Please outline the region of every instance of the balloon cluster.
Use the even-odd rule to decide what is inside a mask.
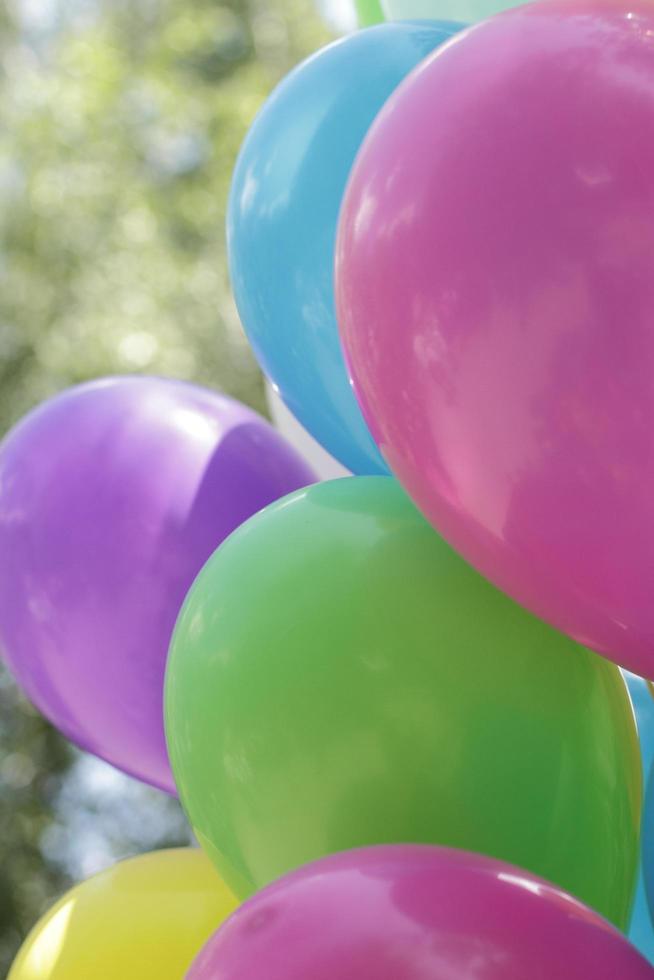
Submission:
[[[640,861],[641,786],[654,757],[654,701],[645,678],[654,676],[654,532],[650,497],[654,483],[654,8],[645,0],[553,0],[509,10],[472,27],[436,20],[379,25],[324,49],[289,75],[266,103],[249,132],[234,172],[228,215],[229,268],[245,331],[277,395],[314,438],[355,476],[320,483],[300,456],[262,418],[220,395],[153,377],[110,379],[71,390],[38,408],[11,432],[0,449],[0,636],[8,664],[31,699],[69,738],[141,779],[179,795],[202,849],[151,855],[118,866],[73,890],[37,925],[13,966],[11,980],[186,976],[191,980],[540,980],[652,980],[654,970],[621,929],[654,961],[654,938],[645,893],[654,907],[654,773],[645,806],[644,861]]]

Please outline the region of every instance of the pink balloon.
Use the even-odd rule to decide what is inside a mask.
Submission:
[[[326,857],[274,882],[238,908],[202,949],[186,977],[191,980],[326,980],[505,980],[651,980],[654,972],[645,959],[605,920],[569,895],[518,868],[474,854],[430,846],[390,845],[351,851]]]
[[[539,616],[637,673],[654,677],[654,6],[648,2],[568,0],[520,6],[463,33],[420,66],[390,99],[369,134],[352,173],[341,214],[336,265],[338,317],[355,387],[371,430],[395,474],[434,525],[480,572]]]

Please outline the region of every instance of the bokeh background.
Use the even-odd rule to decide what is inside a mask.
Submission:
[[[112,373],[142,372],[176,376],[217,388],[265,412],[263,384],[239,324],[228,283],[224,236],[226,197],[235,156],[250,121],[270,89],[297,61],[355,23],[349,0],[326,0],[322,9],[305,0],[0,0],[0,435],[37,402],[70,384]],[[0,976],[4,976],[19,943],[45,907],[69,885],[121,858],[153,848],[188,842],[189,832],[178,803],[72,748],[22,699],[0,661]]]

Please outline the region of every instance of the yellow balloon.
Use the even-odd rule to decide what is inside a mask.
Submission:
[[[190,847],[150,853],[121,862],[78,885],[64,895],[36,925],[26,939],[11,968],[8,980],[181,980],[203,944],[238,903],[202,851]]]

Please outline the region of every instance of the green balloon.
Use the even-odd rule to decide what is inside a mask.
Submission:
[[[525,0],[384,0],[383,13],[388,21],[425,19],[430,20],[446,20],[459,21],[472,24],[502,11],[521,4]]]
[[[167,738],[177,786],[197,836],[235,893],[244,896],[298,865],[331,852],[383,842],[430,842],[492,855],[539,874],[582,899],[620,927],[627,927],[636,876],[641,798],[640,755],[632,710],[619,669],[533,617],[482,578],[438,537],[391,477],[354,477],[313,486],[273,504],[240,527],[213,555],[194,583],[179,618],[171,646],[166,685]]]
[[[367,27],[384,21],[384,15],[382,9],[380,0],[355,0],[358,23],[360,27]]]

